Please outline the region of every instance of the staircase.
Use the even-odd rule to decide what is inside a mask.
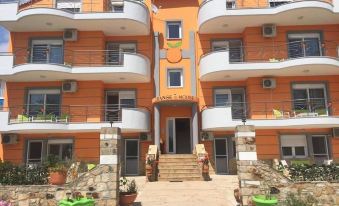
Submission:
[[[192,154],[162,154],[159,158],[159,162],[158,166],[159,172],[158,180],[161,181],[199,181],[203,180],[202,174],[200,170],[197,162],[196,155]]]

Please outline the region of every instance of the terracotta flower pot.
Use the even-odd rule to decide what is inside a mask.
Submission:
[[[133,194],[127,193],[120,193],[119,198],[119,200],[120,206],[131,206],[137,197],[137,193],[131,193]]]
[[[62,185],[66,183],[66,181],[67,175],[63,172],[50,172],[49,175],[49,184],[54,185]]]
[[[202,170],[203,173],[209,173],[209,165],[204,164]]]

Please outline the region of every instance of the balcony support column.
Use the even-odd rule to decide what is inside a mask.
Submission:
[[[192,147],[195,148],[195,147],[198,143],[199,142],[198,135],[199,137],[198,124],[198,116],[197,107],[197,103],[194,103],[192,106]]]
[[[160,110],[159,105],[155,105],[154,108],[154,143],[159,149],[160,147]],[[163,150],[162,152],[164,152]]]

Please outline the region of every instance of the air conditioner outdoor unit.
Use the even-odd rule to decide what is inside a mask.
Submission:
[[[4,144],[17,144],[18,140],[18,138],[17,134],[3,134],[1,138],[1,143]]]
[[[203,140],[212,140],[213,138],[213,132],[201,131],[200,134],[200,139]]]
[[[263,37],[275,37],[276,35],[276,25],[274,24],[264,24],[262,27],[262,31]]]
[[[124,0],[111,0],[111,5],[114,6],[124,6]]]
[[[63,35],[63,40],[66,41],[77,41],[78,31],[75,29],[65,29]]]
[[[332,129],[333,133],[333,138],[339,138],[339,127],[334,128]]]
[[[151,134],[150,133],[142,132],[144,133],[140,133],[139,138],[141,141],[150,141],[151,139]]]
[[[276,80],[273,78],[266,78],[262,79],[262,87],[265,89],[269,89],[276,88]]]
[[[62,87],[62,91],[64,92],[73,93],[71,92],[76,92],[77,90],[77,82],[75,81],[65,81],[64,83],[63,81]]]

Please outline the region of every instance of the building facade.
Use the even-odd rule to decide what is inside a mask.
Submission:
[[[257,136],[256,141],[258,158],[268,160],[272,159],[299,160],[320,164],[325,160],[339,161],[339,119],[339,64],[338,60],[339,26],[339,4],[338,0],[310,1],[242,0],[183,0],[179,1],[157,0],[66,1],[42,0],[38,1],[28,0],[16,2],[4,2],[0,4],[0,24],[10,31],[10,47],[8,52],[0,55],[0,79],[7,82],[2,93],[4,104],[0,114],[0,132],[3,140],[0,146],[0,159],[17,163],[34,164],[42,162],[47,155],[57,155],[62,159],[74,158],[89,162],[98,162],[99,156],[100,128],[109,126],[120,127],[124,141],[124,173],[128,175],[143,174],[145,157],[149,145],[156,144],[165,154],[190,154],[196,144],[203,143],[209,154],[214,171],[218,174],[235,174],[235,157],[234,132],[235,126],[243,123],[255,125]]]

